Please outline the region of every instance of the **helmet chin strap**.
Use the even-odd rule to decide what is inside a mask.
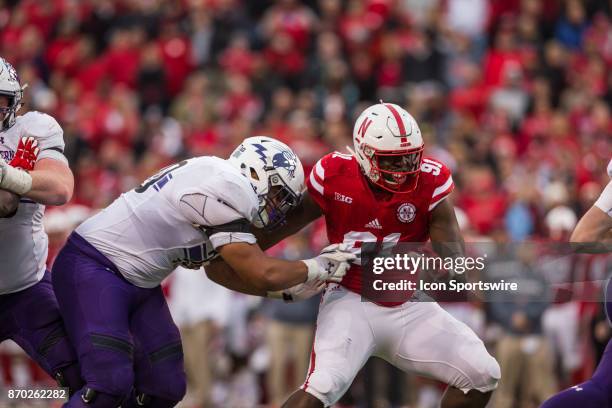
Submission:
[[[269,219],[267,212],[265,209],[265,208],[259,211],[258,210],[258,215],[259,219],[256,221],[260,221],[257,224],[261,223],[261,225],[256,225],[257,228],[265,228],[268,223]]]

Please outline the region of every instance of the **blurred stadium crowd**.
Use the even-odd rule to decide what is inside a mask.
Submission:
[[[450,166],[457,186],[455,198],[461,225],[468,239],[564,240],[607,182],[605,167],[612,154],[612,2],[603,0],[308,0],[48,0],[0,0],[0,54],[14,65],[27,86],[24,110],[41,110],[54,116],[64,128],[66,152],[76,177],[75,197],[69,207],[49,209],[46,222],[54,253],[70,230],[91,211],[102,207],[163,166],[184,157],[211,154],[225,157],[245,136],[266,134],[284,141],[299,154],[307,170],[325,153],[352,145],[352,122],[367,104],[380,99],[401,104],[417,119],[426,139],[426,152]],[[204,273],[179,271],[167,285],[173,312],[183,334],[190,385],[188,406],[250,407],[265,402],[279,403],[305,376],[318,300],[289,306],[230,293],[205,280]],[[611,332],[598,305],[570,301],[532,312],[517,304],[512,315],[498,318],[476,303],[450,306],[488,341],[501,364],[509,392],[500,392],[494,408],[535,407],[549,394],[588,375]],[[439,385],[400,374],[376,361],[367,365],[344,401],[346,405],[431,407],[440,392]],[[26,386],[43,379],[11,345],[4,345],[0,357],[2,372],[0,384]],[[304,231],[273,250],[290,257],[302,257],[326,244],[322,225]],[[546,385],[534,379],[551,378]]]

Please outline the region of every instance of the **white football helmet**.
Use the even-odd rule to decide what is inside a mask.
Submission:
[[[424,147],[421,132],[416,121],[406,110],[395,104],[381,102],[366,109],[357,119],[353,131],[354,153],[363,172],[373,184],[392,192],[409,192],[415,190],[418,180]]]
[[[11,64],[4,59],[0,57],[0,96],[8,97],[9,102],[7,107],[0,107],[1,120],[2,124],[0,131],[3,131],[11,127],[15,122],[15,117],[16,113],[22,105],[21,101],[25,87],[21,85],[19,78],[16,71]]]
[[[245,139],[232,153],[228,161],[239,169],[243,175],[247,177],[259,198],[259,205],[257,213],[253,218],[253,224],[259,228],[273,229],[285,223],[286,219],[286,213],[300,203],[305,189],[303,167],[297,155],[285,144],[275,139],[264,136],[253,136]]]

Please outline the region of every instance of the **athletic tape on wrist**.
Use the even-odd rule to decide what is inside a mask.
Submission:
[[[4,173],[2,179],[0,183],[0,188],[7,190],[19,195],[23,195],[30,191],[32,187],[32,179],[31,175],[26,172],[22,170],[17,169],[11,166],[4,166]]]
[[[318,263],[315,259],[308,259],[306,260],[302,260],[306,265],[308,269],[308,276],[306,282],[309,282],[315,279],[319,278],[323,278],[320,273]]]

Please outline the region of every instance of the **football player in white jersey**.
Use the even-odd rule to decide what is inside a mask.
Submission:
[[[580,220],[570,238],[573,247],[577,252],[600,253],[612,253],[612,158],[607,167],[608,174],[611,179],[595,203]],[[612,340],[608,344],[595,372],[590,380],[565,390],[545,401],[541,408],[608,408],[612,407]],[[612,325],[612,285],[609,279],[605,288],[605,308],[608,319]]]
[[[337,281],[341,279],[354,256],[340,245],[329,247],[316,258],[300,261],[287,261],[267,257],[258,246],[250,230],[251,225],[271,229],[284,223],[286,212],[299,204],[304,188],[304,174],[299,158],[285,145],[268,137],[253,137],[245,140],[227,160],[215,157],[196,157],[167,167],[136,188],[123,194],[108,207],[79,226],[59,254],[53,266],[53,285],[70,340],[76,348],[81,369],[86,385],[69,400],[66,407],[172,407],[183,398],[185,387],[182,350],[179,333],[169,312],[159,283],[178,266],[198,269],[219,255],[247,284],[263,291],[278,291],[306,282]]]
[[[62,205],[70,199],[73,189],[73,177],[63,153],[64,144],[62,128],[52,117],[44,113],[29,112],[17,117],[17,112],[21,106],[24,89],[14,68],[4,59],[0,58],[0,280],[0,341],[11,339],[21,346],[48,374],[54,377],[62,384],[76,390],[82,386],[76,355],[66,335],[52,288],[50,274],[46,269],[48,238],[43,228],[42,219],[46,205]]]

